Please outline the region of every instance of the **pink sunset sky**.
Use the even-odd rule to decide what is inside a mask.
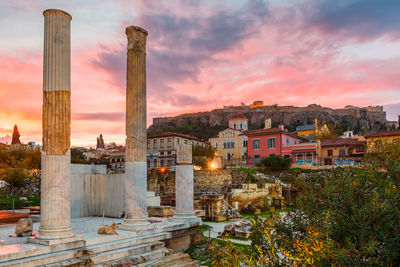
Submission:
[[[41,142],[42,66],[43,48],[43,10],[50,8],[62,9],[72,15],[71,28],[72,39],[71,56],[72,100],[72,145],[86,145],[95,144],[97,136],[102,132],[106,142],[124,143],[126,43],[125,28],[130,25],[137,25],[148,30],[147,55],[148,125],[154,117],[177,115],[183,113],[209,110],[227,105],[238,105],[242,102],[249,103],[255,100],[263,100],[265,104],[305,106],[314,103],[334,108],[350,105],[366,106],[371,105],[384,105],[389,120],[397,120],[400,107],[400,0],[325,0],[289,0],[259,1],[255,0],[197,1],[193,0],[137,1],[44,1],[16,0],[0,2],[0,137],[11,135],[14,124],[18,124],[23,142],[32,141]]]

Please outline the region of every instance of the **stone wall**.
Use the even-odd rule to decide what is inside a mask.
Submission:
[[[209,192],[226,193],[229,185],[233,184],[232,177],[240,177],[244,175],[242,174],[233,173],[229,170],[214,170],[210,171],[206,170],[202,170],[198,171],[194,171],[194,193],[198,194],[202,192]],[[156,195],[171,194],[175,194],[175,172],[170,172],[166,175],[152,171],[148,171],[148,191],[152,191],[156,192]],[[234,178],[238,181],[244,178]]]
[[[265,199],[269,199],[269,205],[272,205],[275,198],[282,198],[282,186],[278,183],[279,184],[271,183],[265,183],[260,187],[256,184],[243,184],[241,189],[232,189],[232,192],[230,202],[232,207],[236,209],[241,210],[251,204],[255,206],[262,207],[263,203],[262,203]]]
[[[194,171],[194,192],[198,194],[202,192],[210,192],[225,193],[228,191],[228,187],[232,184],[232,176],[230,170],[214,170],[210,171],[206,170],[202,170],[200,171]]]

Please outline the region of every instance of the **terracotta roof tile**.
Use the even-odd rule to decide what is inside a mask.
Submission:
[[[201,142],[205,142],[204,141],[196,137],[188,135],[178,133],[168,132],[158,134],[149,136],[146,138],[149,139],[163,137],[170,137],[175,136],[189,139]]]
[[[321,140],[321,146],[325,147],[328,146],[336,146],[353,145],[365,145],[366,143],[366,141],[360,141],[355,139],[345,138],[340,138],[336,139],[327,139]]]
[[[393,131],[384,131],[372,134],[367,135],[366,138],[373,137],[377,137],[394,136],[400,136],[400,130],[397,130]]]

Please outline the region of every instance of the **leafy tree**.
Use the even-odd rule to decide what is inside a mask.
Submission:
[[[328,130],[329,131],[321,131],[316,135],[316,139],[320,140],[327,139],[333,139],[337,138],[341,135],[343,131],[340,125],[340,123],[336,122],[337,123],[331,122],[329,122],[325,124]]]
[[[74,147],[72,148],[71,149],[71,163],[83,164],[86,163],[85,156],[84,158],[83,150],[80,148]]]
[[[240,256],[241,263],[236,264],[238,255],[238,251],[232,248],[228,251],[214,247],[213,252],[221,251],[216,259],[220,262],[229,262],[232,258],[233,266],[398,266],[400,262],[400,190],[389,172],[382,172],[375,166],[366,169],[350,168],[338,168],[326,171],[321,175],[316,176],[311,180],[298,181],[300,192],[292,211],[288,212],[283,216],[275,214],[267,218],[258,218],[253,221],[252,243],[250,253]]]
[[[261,165],[269,169],[274,170],[286,170],[290,168],[291,164],[291,160],[290,158],[286,158],[279,155],[276,155],[268,157],[262,159],[261,161]]]
[[[213,160],[215,153],[215,149],[211,146],[204,146],[194,145],[192,148],[192,156],[193,164],[199,166],[200,166],[204,169],[208,169],[209,167],[209,162]]]
[[[12,136],[12,140],[11,144],[21,144],[21,142],[19,138],[20,138],[20,133],[19,133],[17,125],[14,125],[13,133]]]
[[[24,169],[20,168],[6,168],[2,174],[0,179],[6,182],[7,182],[8,192],[8,194],[12,194],[17,190],[25,185],[27,177],[26,171]]]

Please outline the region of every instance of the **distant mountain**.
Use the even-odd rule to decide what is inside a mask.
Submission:
[[[387,120],[392,121],[398,121],[398,117],[400,114],[400,103],[396,103],[394,104],[384,105],[383,108],[385,112],[386,110]]]
[[[10,135],[7,135],[3,137],[0,137],[0,143],[7,144],[11,144],[12,138]]]
[[[226,106],[221,109],[215,109],[211,111],[185,114],[173,117],[153,118],[153,123],[148,129],[148,134],[153,134],[166,131],[182,133],[192,135],[205,140],[217,134],[219,131],[228,127],[228,121],[231,115],[239,113],[245,115],[249,121],[249,129],[255,129],[264,127],[265,119],[271,118],[273,128],[282,123],[289,131],[294,131],[297,125],[313,124],[316,117],[319,124],[330,122],[338,124],[343,131],[351,129],[358,133],[362,133],[366,131],[375,131],[385,129],[387,122],[383,106],[371,106],[365,107],[347,106],[341,109],[333,109],[314,104],[305,107],[283,106],[274,105],[251,107],[244,104],[240,106]]]

